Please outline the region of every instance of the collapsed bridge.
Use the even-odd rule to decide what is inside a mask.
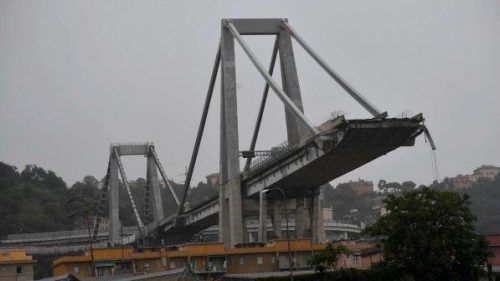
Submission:
[[[424,117],[420,114],[410,118],[387,118],[387,113],[379,110],[350,85],[321,58],[297,33],[285,19],[223,19],[221,29],[221,39],[214,64],[200,123],[187,173],[182,196],[178,198],[169,185],[170,190],[175,199],[177,211],[173,216],[163,218],[161,200],[158,196],[157,169],[168,186],[169,182],[151,144],[141,144],[136,147],[129,145],[112,145],[108,169],[103,185],[103,196],[98,213],[102,215],[107,192],[110,196],[110,244],[120,244],[117,231],[119,226],[117,202],[118,176],[119,171],[129,196],[141,237],[155,236],[171,243],[186,242],[196,233],[215,224],[219,224],[219,240],[233,246],[249,240],[245,221],[252,219],[259,221],[259,241],[268,240],[267,222],[272,221],[275,237],[281,238],[281,221],[285,209],[295,220],[294,237],[300,238],[309,237],[316,243],[325,241],[319,194],[320,186],[400,147],[413,145],[416,137],[423,132],[429,134],[423,123]],[[292,45],[292,38],[355,100],[371,114],[372,118],[350,120],[337,116],[318,126],[314,126],[305,116]],[[220,179],[219,196],[194,207],[186,208],[185,203],[211,103],[215,82],[220,71],[221,75],[220,154]],[[235,60],[235,41],[239,44],[265,81],[263,94],[249,150],[239,150]],[[148,157],[147,195],[153,189],[154,217],[145,224],[140,216],[128,187],[119,156],[137,154]],[[257,151],[255,148],[270,88],[285,105],[287,143],[266,151]],[[265,69],[244,40],[243,35],[267,35],[276,37],[269,68]],[[272,77],[278,54],[281,73],[281,87]],[[247,159],[244,168],[240,170],[240,161],[242,157]],[[270,190],[281,189],[283,197],[279,194]]]

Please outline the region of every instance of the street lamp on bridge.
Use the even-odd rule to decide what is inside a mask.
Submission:
[[[286,210],[286,195],[283,189],[282,189],[278,187],[273,187],[275,188],[268,189],[261,192],[264,194],[268,193],[274,190],[276,190],[280,191],[284,201],[284,212],[286,227],[286,232],[288,247],[289,270],[290,274],[290,280],[293,281],[293,262],[291,252],[291,241],[289,231],[288,216]]]

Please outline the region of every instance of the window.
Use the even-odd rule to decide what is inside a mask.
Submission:
[[[176,265],[174,261],[171,261],[169,267],[171,269],[175,269]]]
[[[244,265],[245,263],[244,257],[239,257],[239,263],[240,265]]]
[[[261,256],[257,256],[257,264],[260,264],[258,265],[263,264],[263,257]]]
[[[144,265],[146,271],[149,271],[150,269],[150,263],[149,262],[145,262]]]
[[[356,262],[362,261],[361,260],[361,256],[359,255],[353,255],[353,261]]]
[[[166,266],[167,265],[167,261],[166,257],[162,257],[161,261],[162,259],[162,266]]]
[[[16,266],[16,273],[18,274],[22,274],[24,270],[22,269],[24,269],[23,266]]]
[[[81,269],[77,266],[74,266],[73,271],[73,272],[75,275],[79,274],[80,270]]]

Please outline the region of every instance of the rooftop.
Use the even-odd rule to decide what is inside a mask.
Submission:
[[[32,256],[28,255],[25,249],[0,249],[0,263],[24,262],[34,262]]]

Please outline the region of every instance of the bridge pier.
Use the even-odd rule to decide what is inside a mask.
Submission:
[[[314,243],[325,243],[326,239],[325,231],[324,227],[322,210],[321,205],[321,196],[320,187],[317,187],[312,190],[311,198],[310,213],[310,222],[311,238]]]
[[[283,200],[275,199],[273,201],[273,219],[272,223],[274,232],[277,239],[281,239],[282,237],[282,222],[283,216],[282,218],[283,212],[283,208],[284,208],[283,204]]]
[[[296,198],[296,210],[295,219],[296,237],[300,239],[300,238],[304,238],[305,221],[304,208],[304,199],[303,197],[300,197]]]
[[[219,214],[219,242],[224,242],[229,241],[229,213],[228,200],[225,194],[225,186],[221,185],[219,193],[219,209],[220,207]]]
[[[234,38],[228,29],[222,26],[221,47],[221,135],[220,143],[221,147],[220,167],[221,183],[223,186],[224,197],[228,196],[228,208],[222,208],[224,214],[227,209],[227,213],[221,216],[227,216],[228,224],[222,225],[223,228],[229,228],[229,237],[223,237],[222,240],[229,243],[231,247],[239,243],[243,243],[243,223],[240,176],[239,155],[238,125],[236,85]],[[227,230],[223,229],[222,234]]]
[[[138,232],[135,238],[139,237],[144,241],[150,233],[155,239],[162,236],[154,233],[153,232],[164,219],[161,191],[158,176],[158,171],[161,175],[163,180],[170,191],[176,203],[180,204],[179,200],[176,195],[156,154],[154,146],[151,142],[144,143],[112,143],[110,147],[110,156],[107,171],[101,189],[101,196],[97,210],[96,219],[93,236],[95,241],[98,234],[102,215],[103,215],[106,202],[109,201],[108,209],[109,221],[109,230],[108,245],[114,245],[132,242],[122,241],[119,208],[120,183],[118,179],[118,173],[120,173],[121,180],[133,210],[137,225]],[[146,180],[144,218],[141,218],[128,182],[124,168],[120,158],[127,155],[141,155],[146,157]],[[151,199],[151,190],[153,198]]]
[[[110,171],[109,194],[109,243],[112,245],[118,244],[120,240],[120,234],[121,224],[119,218],[119,193],[118,170],[118,163],[113,153],[111,153],[110,160]]]
[[[265,193],[261,191],[259,194],[259,219],[258,236],[258,240],[259,242],[263,242],[267,241],[267,198]]]
[[[163,209],[161,193],[158,176],[158,171],[156,166],[155,161],[152,155],[147,155],[147,183],[149,186],[149,190],[153,190],[153,218],[154,222],[160,222],[164,217],[164,213]]]

